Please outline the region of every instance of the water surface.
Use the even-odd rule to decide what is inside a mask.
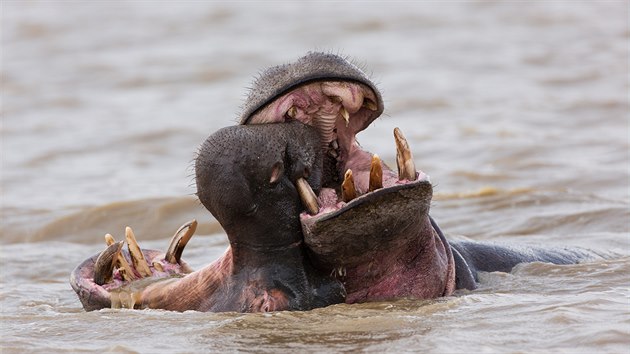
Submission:
[[[424,2],[385,3],[199,2],[45,2],[5,1],[2,5],[2,201],[0,305],[2,309],[0,344],[3,352],[59,352],[342,351],[454,353],[592,352],[627,353],[630,347],[630,232],[628,64],[628,3],[624,1],[592,2],[474,2],[441,4]],[[398,125],[408,137],[418,166],[431,176],[436,192],[431,212],[447,234],[481,240],[581,246],[615,255],[610,259],[568,266],[535,263],[519,266],[510,273],[483,273],[479,290],[430,301],[403,299],[393,302],[333,306],[312,311],[251,314],[110,310],[85,313],[68,283],[69,273],[80,261],[103,248],[103,234],[110,232],[120,239],[127,224],[133,227],[144,248],[164,248],[177,226],[194,217],[201,226],[183,256],[196,269],[216,259],[228,245],[220,227],[195,199],[191,165],[198,145],[215,129],[234,124],[248,84],[262,68],[293,60],[314,48],[350,55],[372,72],[385,98],[386,114],[358,137],[363,146],[392,164],[396,155],[391,131]]]

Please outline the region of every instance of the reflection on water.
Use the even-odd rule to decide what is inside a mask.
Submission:
[[[325,7],[318,3],[257,3],[37,2],[17,1],[2,3],[2,203],[0,300],[2,305],[1,342],[3,352],[113,351],[118,352],[278,351],[559,352],[626,352],[630,341],[630,226],[627,46],[629,34],[626,2],[480,2],[437,4],[343,3]],[[196,217],[201,223],[183,257],[196,269],[221,256],[227,244],[220,227],[195,200],[191,166],[198,145],[214,130],[234,123],[247,86],[259,69],[295,59],[311,49],[339,51],[364,63],[382,89],[386,106],[385,115],[359,136],[361,143],[391,165],[396,155],[391,131],[398,125],[405,132],[420,168],[432,177],[436,193],[431,212],[448,234],[476,239],[575,245],[616,255],[610,260],[567,266],[532,264],[519,266],[511,273],[483,273],[479,290],[430,301],[399,300],[394,302],[333,306],[306,312],[251,314],[113,310],[84,313],[68,283],[68,274],[82,259],[101,250],[105,232],[121,236],[126,225],[134,226],[143,247],[163,249],[179,224]]]

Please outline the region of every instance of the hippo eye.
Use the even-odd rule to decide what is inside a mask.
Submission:
[[[255,214],[256,213],[258,209],[258,205],[256,204],[252,204],[252,206],[244,213],[248,216],[251,216]]]

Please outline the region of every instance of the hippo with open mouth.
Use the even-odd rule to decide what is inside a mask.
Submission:
[[[128,251],[110,237],[105,251],[84,261],[71,273],[71,284],[87,311],[106,307],[157,308],[172,310],[225,311],[251,312],[285,310],[305,310],[342,302],[350,303],[389,300],[405,297],[427,299],[450,295],[457,289],[476,289],[478,271],[510,271],[517,263],[538,261],[569,264],[596,256],[586,250],[564,248],[518,247],[470,241],[448,241],[429,213],[433,188],[427,175],[415,167],[410,147],[399,128],[394,131],[397,168],[393,169],[382,162],[378,156],[363,150],[356,140],[356,134],[365,129],[384,111],[383,100],[377,88],[359,68],[338,55],[312,52],[293,63],[270,68],[255,82],[246,101],[239,125],[225,128],[211,135],[201,147],[195,165],[199,200],[221,222],[231,244],[222,258],[194,273],[181,258],[183,248],[194,232],[196,221],[185,224],[175,235],[166,253],[139,249],[131,229],[127,229]]]

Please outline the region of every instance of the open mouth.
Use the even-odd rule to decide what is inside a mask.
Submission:
[[[428,214],[433,189],[426,174],[416,169],[408,143],[399,128],[394,130],[397,170],[392,169],[381,161],[378,156],[362,149],[356,139],[357,134],[368,127],[384,110],[381,93],[363,71],[345,59],[334,54],[310,53],[295,62],[267,69],[254,83],[245,104],[241,119],[242,124],[278,123],[297,120],[318,129],[324,158],[321,188],[317,196],[305,179],[298,179],[296,186],[305,209],[300,216],[305,242],[319,265],[329,268],[350,266],[354,262],[360,262],[379,252],[385,252],[404,240],[405,231]]]
[[[412,154],[406,139],[398,128],[393,131],[396,148],[397,171],[393,170],[380,160],[379,156],[362,149],[356,139],[356,134],[364,129],[379,116],[383,109],[379,94],[363,83],[354,81],[331,81],[323,80],[309,82],[293,88],[277,97],[256,111],[246,119],[246,124],[261,124],[296,120],[317,128],[320,136],[324,158],[322,187],[317,198],[308,184],[301,181],[296,186],[307,211],[301,215],[303,221],[341,211],[354,205],[353,200],[363,198],[378,190],[421,182],[428,182],[428,176],[415,168]]]

